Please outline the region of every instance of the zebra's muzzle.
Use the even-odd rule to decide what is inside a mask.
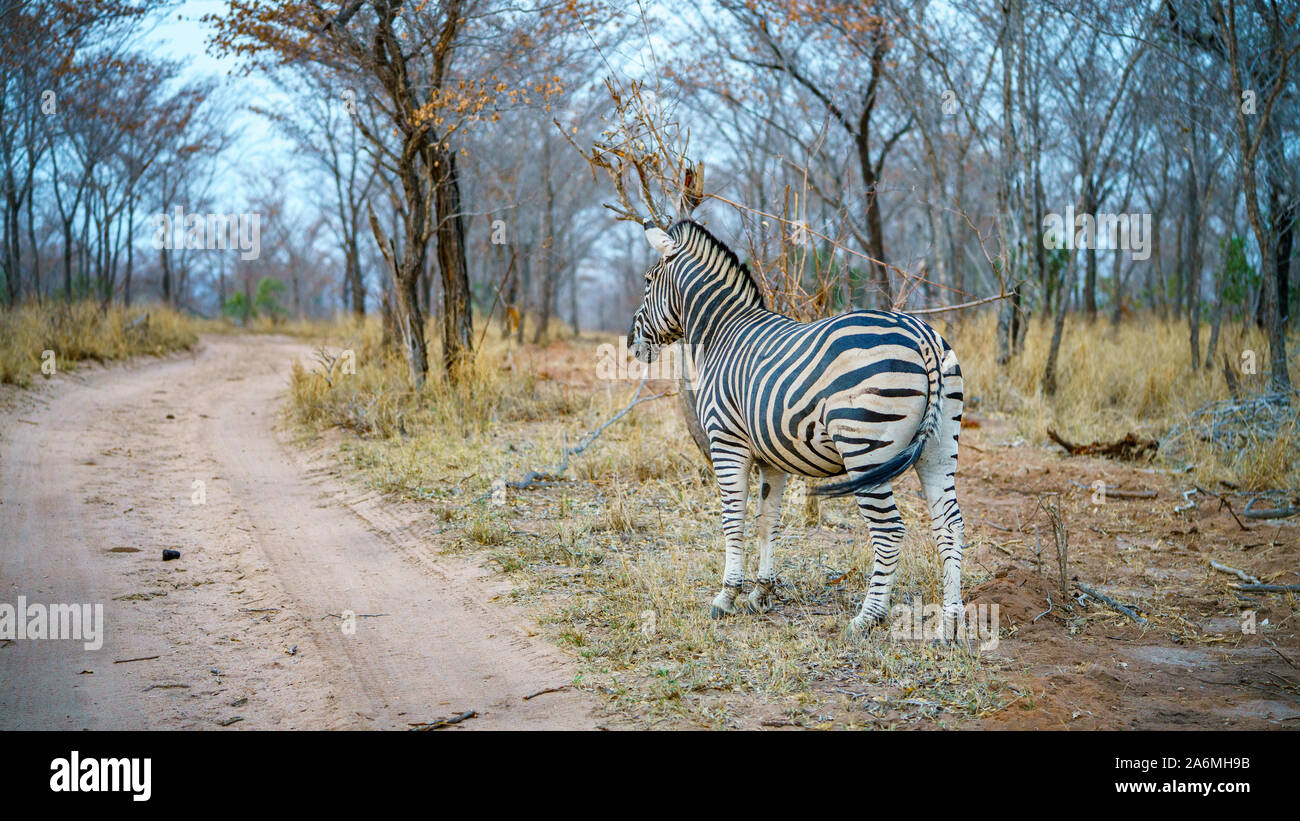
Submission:
[[[658,346],[651,343],[642,338],[637,338],[629,347],[629,353],[637,360],[645,364],[649,364],[655,361],[658,355]]]

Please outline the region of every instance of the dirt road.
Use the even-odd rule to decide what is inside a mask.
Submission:
[[[404,510],[346,484],[323,459],[316,460],[285,444],[276,409],[293,359],[310,355],[307,346],[278,337],[206,337],[197,354],[60,377],[34,391],[11,394],[0,418],[0,603],[103,603],[104,639],[100,650],[85,650],[80,640],[0,640],[0,729],[401,728],[474,709],[479,714],[456,729],[591,728],[593,703],[572,688],[526,697],[571,682],[574,672],[563,655],[533,636],[526,618],[499,599],[509,586],[465,560],[438,554]],[[162,562],[163,549],[180,550],[180,560]]]

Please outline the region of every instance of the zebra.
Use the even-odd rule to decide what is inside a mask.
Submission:
[[[849,623],[850,632],[865,632],[885,621],[904,531],[890,481],[912,466],[920,477],[942,563],[944,638],[956,637],[962,621],[961,577],[963,523],[954,488],[963,400],[963,378],[954,350],[930,326],[910,314],[885,311],[855,311],[805,324],[768,309],[757,281],[731,250],[697,222],[681,218],[666,231],[646,221],[645,238],[660,257],[646,271],[644,296],[628,332],[630,354],[643,363],[655,362],[662,347],[685,339],[693,364],[698,418],[706,435],[721,497],[726,553],[723,587],[710,604],[710,616],[718,618],[737,613],[744,568],[744,522],[750,470],[757,468],[760,500],[757,518],[759,561],[756,583],[739,608],[751,613],[770,610],[775,584],[775,536],[787,475],[848,478],[813,489],[814,494],[855,497],[860,514],[868,522],[874,557],[873,573],[859,612]]]

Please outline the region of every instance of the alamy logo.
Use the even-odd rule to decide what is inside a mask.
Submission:
[[[1074,205],[1066,207],[1064,216],[1049,212],[1043,219],[1043,246],[1048,249],[1104,249],[1130,251],[1133,260],[1143,261],[1150,258],[1152,238],[1152,214],[1081,213],[1076,215]],[[1106,242],[1099,244],[1100,238],[1104,238]]]
[[[185,213],[182,206],[176,205],[171,216],[165,213],[159,213],[153,216],[154,233],[153,244],[154,249],[221,250],[241,250],[241,260],[257,259],[260,255],[260,213],[226,214],[213,214]]]
[[[0,601],[0,639],[19,640],[47,639],[54,640],[81,640],[85,650],[92,651],[100,649],[103,643],[103,604],[55,604],[28,603],[24,596],[18,596],[17,606]]]
[[[597,361],[596,374],[598,379],[612,381],[635,381],[644,378],[652,380],[684,380],[688,389],[694,386],[696,375],[694,360],[690,353],[690,345],[684,342],[660,348],[658,359],[648,364],[636,359],[631,359],[627,336],[619,336],[617,345],[609,343],[600,344],[596,350]]]
[[[903,641],[936,641],[942,639],[943,608],[940,604],[923,602],[918,599],[909,604],[899,603],[890,608],[890,634],[893,639]],[[969,603],[963,608],[962,616],[957,625],[957,638],[979,641],[980,652],[988,652],[996,649],[999,642],[1000,620],[1000,605]]]
[[[131,793],[135,802],[148,801],[151,796],[151,758],[81,758],[79,752],[74,749],[68,758],[54,758],[51,763],[50,788],[52,792],[124,792]]]

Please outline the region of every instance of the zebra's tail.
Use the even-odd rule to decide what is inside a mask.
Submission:
[[[810,492],[820,496],[848,496],[864,490],[869,490],[895,478],[914,465],[920,457],[925,445],[936,433],[940,426],[942,406],[942,361],[939,351],[939,343],[932,330],[926,327],[923,334],[925,338],[920,347],[925,363],[928,379],[927,404],[920,423],[910,443],[896,456],[875,468],[845,481],[816,487]]]

